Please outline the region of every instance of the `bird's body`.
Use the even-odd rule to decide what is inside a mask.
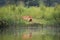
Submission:
[[[27,21],[32,22],[32,16],[24,16],[21,18]]]

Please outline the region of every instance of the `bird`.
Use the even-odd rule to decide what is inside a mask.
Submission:
[[[32,16],[22,16],[22,20],[23,19],[29,22],[32,22]]]

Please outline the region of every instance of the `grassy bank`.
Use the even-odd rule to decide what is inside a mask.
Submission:
[[[19,6],[15,6],[15,5],[7,5],[8,6],[0,7],[0,23],[3,23],[3,25],[2,24],[0,24],[0,30],[2,27],[3,26],[5,28],[6,26],[5,25],[8,25],[9,26],[10,30],[7,28],[8,31],[6,31],[7,32],[7,35],[5,35],[3,34],[3,35],[0,35],[0,40],[21,40],[21,35],[19,34],[19,37],[14,36],[14,34],[10,34],[8,35],[8,33],[12,32],[13,30],[15,30],[14,32],[16,33],[16,31],[17,29],[20,29],[18,28],[18,25],[20,25],[19,28],[22,25],[26,26],[27,23],[29,23],[29,22],[25,21],[22,19],[22,16],[27,16],[28,15],[33,17],[33,21],[34,23],[37,23],[37,24],[35,24],[33,26],[37,27],[37,26],[35,26],[35,25],[37,25],[37,24],[43,24],[43,25],[55,25],[55,26],[60,25],[60,5],[56,5],[55,7],[46,7],[46,6],[40,6],[40,7],[29,7],[28,9],[27,7],[21,6],[20,5]],[[57,34],[56,35],[48,35],[49,34],[41,35],[40,33],[39,35],[35,35],[32,37],[32,39],[28,39],[28,40],[59,40],[60,35],[59,36]],[[2,32],[4,32],[6,29],[3,29],[3,31]],[[44,33],[46,33],[45,30],[43,30],[44,31]],[[13,30],[11,30],[13,28]],[[8,32],[8,31],[10,31]],[[28,25],[29,26],[29,25]],[[39,26],[40,27],[40,26]],[[1,30],[0,31],[1,31]]]
[[[44,6],[36,7],[32,7],[28,8],[23,6],[18,5],[20,6],[11,5],[7,5],[9,6],[0,7],[0,18],[3,19],[8,19],[6,20],[11,19],[17,21],[21,21],[21,16],[23,16],[28,15],[33,17],[33,19],[38,19],[35,21],[40,20],[40,23],[43,24],[51,24],[52,25],[58,23],[56,24],[60,24],[60,20],[59,22],[60,18],[60,5],[58,5],[54,7],[48,7]],[[23,21],[22,20],[22,22],[23,22]]]

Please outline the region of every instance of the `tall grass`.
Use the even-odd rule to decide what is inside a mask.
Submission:
[[[28,16],[32,16],[33,17],[33,19],[36,19],[36,20],[32,20],[42,24],[46,24],[46,25],[54,25],[55,24],[56,25],[56,24],[60,24],[60,5],[58,5],[54,7],[46,7],[46,6],[40,6],[40,7],[29,7],[29,8],[20,5],[19,6],[15,6],[15,5],[8,5],[3,7],[0,7],[0,21],[2,20],[3,21],[3,20],[6,20],[7,22],[10,25],[11,28],[10,28],[11,32],[10,31],[8,33],[11,33],[12,31],[15,30],[14,32],[16,32],[17,29],[20,29],[16,27],[14,27],[14,28],[13,27],[11,27],[13,25],[15,26],[15,25],[20,25],[19,27],[23,24],[23,25],[26,24],[27,22],[24,21],[24,20],[22,20],[22,18],[21,18],[22,16],[26,16],[27,14]],[[37,35],[37,36],[33,36],[33,38],[31,40],[59,40],[58,36],[55,35],[49,35],[49,34],[46,34],[46,35]],[[1,40],[15,40],[16,39],[16,36],[15,36],[11,34],[11,35],[4,35],[2,37],[0,36]],[[21,35],[17,38],[19,40],[21,39]],[[45,33],[45,30],[44,30],[44,33]],[[13,30],[11,30],[13,28]],[[47,31],[46,33],[48,33]],[[16,28],[14,29],[14,28]],[[60,37],[60,36],[59,36]],[[14,38],[15,38],[15,39]],[[57,38],[58,38],[58,39]]]
[[[56,20],[60,23],[59,19],[60,21],[60,5],[58,5],[54,7],[48,7],[44,6],[36,7],[32,7],[28,8],[20,5],[18,6],[13,5],[9,5],[7,6],[1,7],[0,10],[0,18],[11,19],[15,20],[19,20],[20,19],[21,21],[21,16],[23,16],[27,15],[31,16],[36,19],[38,20],[42,20],[44,22],[42,23],[47,22],[45,24],[53,24],[57,21]],[[56,19],[55,20],[55,18],[56,18]],[[23,22],[23,21],[22,20],[22,22]]]

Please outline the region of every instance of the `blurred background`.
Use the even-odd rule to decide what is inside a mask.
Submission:
[[[60,0],[0,0],[0,40],[54,40],[60,40]],[[25,36],[27,37],[24,39],[22,37],[22,35],[25,34],[25,35],[32,33],[32,38],[27,38],[28,37],[30,36]],[[29,19],[30,18],[26,17],[27,19],[23,19],[22,17],[24,16],[31,16],[32,18],[32,22],[29,22],[28,18]]]

